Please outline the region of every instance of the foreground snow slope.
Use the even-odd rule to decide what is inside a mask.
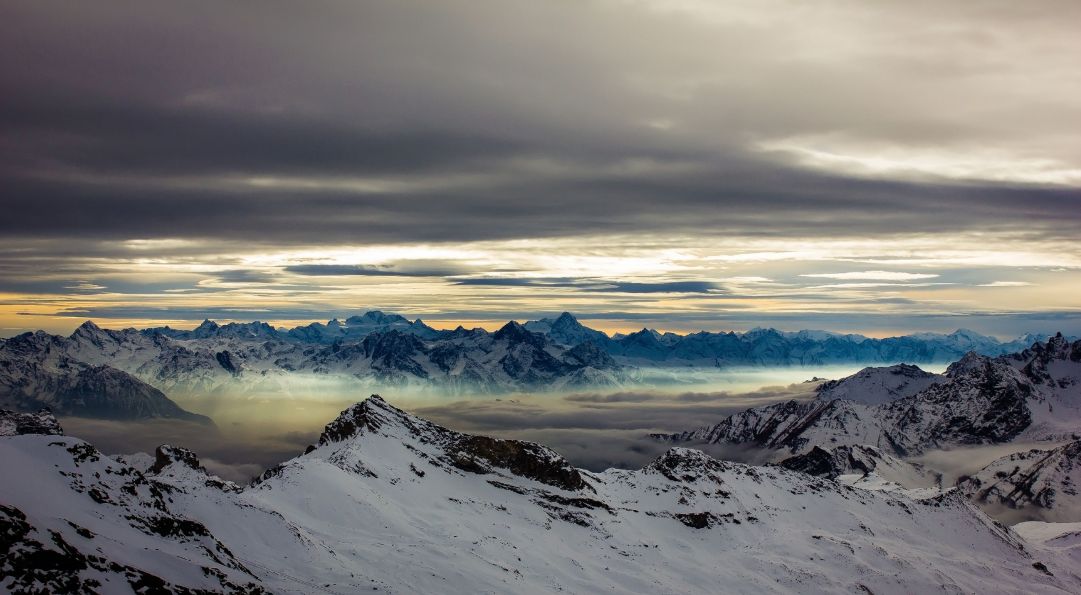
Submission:
[[[190,451],[162,446],[152,466],[142,470],[103,456],[81,440],[53,435],[0,436],[0,477],[20,479],[0,483],[0,498],[5,539],[0,589],[74,583],[84,592],[127,592],[145,582],[212,591],[243,592],[261,588],[280,593],[352,593],[375,588],[395,593],[556,592],[872,592],[877,593],[950,592],[1063,593],[1081,590],[1077,568],[1055,550],[1033,552],[1013,532],[991,521],[955,492],[924,500],[857,489],[795,471],[722,462],[694,450],[674,448],[642,470],[593,474],[573,468],[555,452],[536,444],[460,434],[407,414],[375,396],[343,412],[307,453],[272,469],[247,490],[208,476]],[[28,560],[45,558],[65,572],[36,569]],[[41,420],[4,427],[39,428]]]

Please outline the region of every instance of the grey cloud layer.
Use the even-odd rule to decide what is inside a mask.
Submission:
[[[948,151],[991,145],[1036,159],[1076,159],[1078,146],[1063,131],[1079,118],[1062,54],[1078,49],[1068,23],[1077,21],[1076,3],[1029,4],[973,3],[947,9],[928,3],[855,3],[809,11],[780,3],[687,13],[639,2],[319,3],[315,5],[97,2],[94,7],[42,2],[4,8],[9,32],[0,43],[4,90],[0,103],[5,213],[0,228],[9,237],[46,238],[194,237],[276,243],[449,241],[632,232],[765,235],[846,235],[1023,230],[1048,237],[1077,238],[1077,189],[1009,183],[881,180],[800,169],[787,154],[756,150],[758,141],[823,135],[870,147],[938,147]]]

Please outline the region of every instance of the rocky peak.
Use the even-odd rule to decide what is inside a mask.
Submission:
[[[659,340],[660,334],[654,330],[648,328],[644,328],[639,331],[629,334],[624,337],[622,342],[625,343],[649,347],[661,347],[662,345]]]
[[[20,413],[0,408],[0,436],[9,436],[33,434],[44,435],[64,435],[63,430],[56,418],[48,409],[43,409],[35,413]]]
[[[1068,339],[1064,337],[1062,333],[1058,332],[1044,344],[1036,343],[1033,348],[1039,353],[1043,354],[1045,359],[1071,359],[1071,351],[1077,353],[1077,349],[1071,350],[1071,344]],[[1076,343],[1081,344],[1081,340]]]
[[[553,450],[535,443],[461,434],[410,414],[389,404],[378,395],[372,395],[368,399],[345,410],[336,419],[326,426],[319,440],[320,447],[343,442],[371,433],[379,434],[437,445],[443,449],[450,463],[461,470],[481,474],[492,473],[495,467],[505,469],[514,474],[567,490],[581,490],[587,485],[579,472]]]
[[[709,456],[700,450],[680,447],[672,447],[658,458],[648,464],[643,470],[647,472],[659,473],[671,480],[681,482],[692,482],[702,478],[711,477],[725,469],[725,464]]]
[[[199,326],[194,329],[196,331],[213,331],[219,328],[219,324],[209,319],[205,319]]]
[[[111,338],[108,331],[101,328],[92,321],[88,319],[78,327],[69,337],[73,340],[78,340],[82,339],[100,347],[103,343]]]
[[[188,336],[192,338],[201,339],[209,338],[215,336],[219,331],[221,327],[215,322],[208,319],[205,319],[199,326],[192,330]]]
[[[387,403],[381,396],[373,394],[362,402],[356,404],[341,412],[337,418],[326,425],[319,439],[319,444],[324,445],[349,439],[360,434],[365,430],[372,431],[377,431],[386,424],[400,423],[413,417],[407,413]]]
[[[543,348],[545,341],[543,335],[531,332],[524,328],[520,323],[512,320],[494,333],[493,337],[497,340],[502,340],[512,344],[525,343],[532,345],[539,348]]]
[[[166,444],[158,447],[155,452],[155,462],[149,471],[156,474],[160,473],[167,467],[174,464],[179,464],[190,469],[205,472],[205,468],[201,464],[196,454],[187,448],[170,446]]]
[[[83,331],[90,333],[97,333],[103,330],[95,323],[91,320],[87,320],[78,327],[75,332]]]
[[[972,350],[964,355],[961,359],[949,365],[945,374],[952,378],[980,373],[988,369],[991,364],[991,358],[977,353]]]
[[[564,311],[556,318],[554,324],[558,323],[569,324],[578,324],[578,321],[575,316],[568,312]]]

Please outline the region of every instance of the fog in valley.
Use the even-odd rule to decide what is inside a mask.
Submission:
[[[163,443],[191,448],[212,473],[243,483],[270,467],[301,453],[342,410],[374,393],[414,414],[459,431],[539,442],[555,449],[577,466],[592,470],[642,467],[669,447],[648,437],[653,432],[671,433],[710,425],[739,410],[786,400],[811,398],[818,382],[810,379],[841,378],[860,370],[860,366],[725,369],[640,369],[643,387],[563,393],[467,394],[442,394],[429,388],[375,387],[322,377],[300,378],[272,391],[173,397],[184,409],[212,417],[214,426],[172,420],[112,421],[69,417],[61,419],[67,433],[90,441],[108,454],[152,451]],[[773,454],[732,447],[702,446],[715,457],[744,462],[763,462]],[[944,367],[924,366],[934,372]]]

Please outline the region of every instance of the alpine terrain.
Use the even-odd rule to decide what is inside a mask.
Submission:
[[[0,476],[21,480],[0,482],[0,589],[13,592],[355,593],[360,592],[661,592],[665,593],[746,592],[939,592],[1068,593],[1081,588],[1074,546],[1025,539],[989,519],[955,491],[923,498],[896,491],[866,490],[781,467],[757,467],[715,460],[696,450],[673,448],[642,469],[590,473],[573,467],[544,445],[458,433],[415,417],[374,396],[342,412],[306,452],[269,470],[247,487],[209,476],[192,451],[163,445],[153,457],[107,457],[85,441],[65,436],[49,414],[0,413]]]

